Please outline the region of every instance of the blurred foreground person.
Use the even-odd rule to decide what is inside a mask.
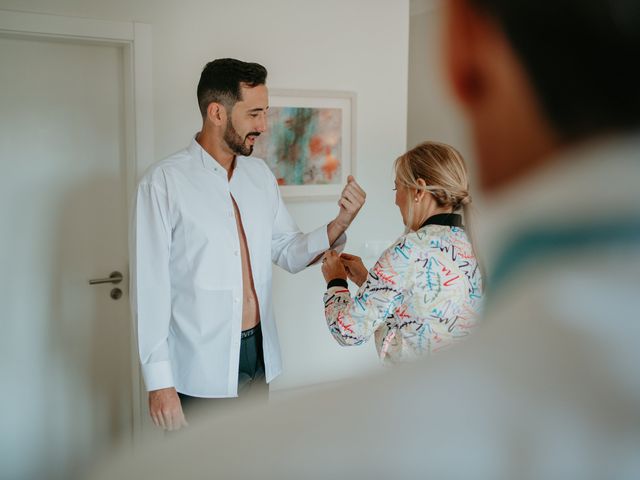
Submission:
[[[392,374],[354,381],[349,385],[281,403],[207,422],[171,443],[153,445],[133,459],[122,458],[106,467],[100,478],[329,478],[640,479],[640,351],[636,344],[640,334],[640,90],[640,71],[631,64],[640,56],[640,4],[634,0],[448,0],[447,5],[447,68],[454,91],[470,117],[485,192],[494,205],[492,218],[488,282],[484,326],[460,348],[395,370]]]

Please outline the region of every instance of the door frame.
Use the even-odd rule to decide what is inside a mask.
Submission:
[[[5,36],[63,40],[78,43],[100,44],[120,47],[123,53],[124,83],[124,120],[126,193],[127,219],[132,207],[137,180],[154,159],[154,139],[152,73],[152,34],[151,25],[137,22],[123,22],[74,17],[0,10],[0,34]],[[134,445],[138,443],[142,437],[144,426],[143,388],[138,359],[137,346],[130,309],[128,311],[131,328],[132,412],[132,429]]]

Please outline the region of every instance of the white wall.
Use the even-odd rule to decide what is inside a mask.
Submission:
[[[425,140],[436,140],[451,144],[461,152],[473,171],[473,162],[471,144],[463,114],[451,95],[444,70],[442,29],[443,25],[443,7],[441,1],[431,0],[412,0],[411,9],[409,53],[407,144],[410,148]]]
[[[0,9],[4,9],[122,21],[136,21],[151,24],[153,32],[153,68],[155,123],[155,158],[159,159],[185,146],[200,125],[195,92],[201,69],[208,60],[225,56],[260,62],[270,70],[268,84],[273,88],[344,90],[357,92],[357,178],[369,194],[368,203],[351,229],[348,250],[359,254],[365,240],[393,240],[401,231],[401,221],[393,203],[391,163],[406,147],[408,37],[409,33],[409,0],[185,0],[179,1],[133,0],[0,0]],[[284,357],[284,373],[272,386],[281,389],[334,380],[377,368],[378,363],[373,345],[343,350],[330,338],[324,320],[322,302],[324,283],[318,267],[294,276],[276,270],[274,280],[274,299]],[[309,230],[331,219],[338,211],[334,201],[289,204],[290,210],[303,230]]]
[[[471,209],[471,218],[464,220],[473,235],[477,237],[478,226],[483,220],[483,198],[477,187],[477,164],[475,158],[472,139],[464,113],[453,97],[446,75],[443,56],[444,52],[443,32],[444,22],[444,9],[442,0],[411,0],[409,55],[407,144],[410,148],[426,140],[439,141],[452,145],[461,153],[466,162],[470,176],[472,202]]]

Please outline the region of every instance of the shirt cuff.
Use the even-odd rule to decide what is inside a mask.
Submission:
[[[330,244],[330,248],[337,251],[338,253],[342,253],[346,244],[347,238],[346,233],[342,233],[335,241],[331,246]],[[328,232],[327,234],[327,243],[328,241]],[[326,229],[325,232],[327,231]]]
[[[319,255],[330,249],[336,250],[339,254],[343,251],[346,244],[347,238],[346,233],[341,234],[332,245],[329,244],[328,231],[328,225],[325,225],[313,231],[308,234],[308,253],[314,257]],[[321,260],[319,258],[311,264],[316,264]]]
[[[164,388],[169,388],[175,386],[172,373],[171,365],[169,361],[161,361],[142,365],[142,371],[147,391],[152,391]]]
[[[348,284],[347,280],[340,278],[335,278],[328,282],[327,286],[327,290],[333,287],[337,287],[348,288]]]
[[[308,244],[307,242],[308,253],[314,255],[325,251],[330,247],[329,243],[327,229],[327,225],[324,225],[308,234]]]

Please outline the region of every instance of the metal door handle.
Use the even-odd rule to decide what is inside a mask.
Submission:
[[[123,279],[123,274],[117,271],[113,271],[108,278],[90,279],[88,284],[92,285],[108,283],[116,284],[120,283]]]

